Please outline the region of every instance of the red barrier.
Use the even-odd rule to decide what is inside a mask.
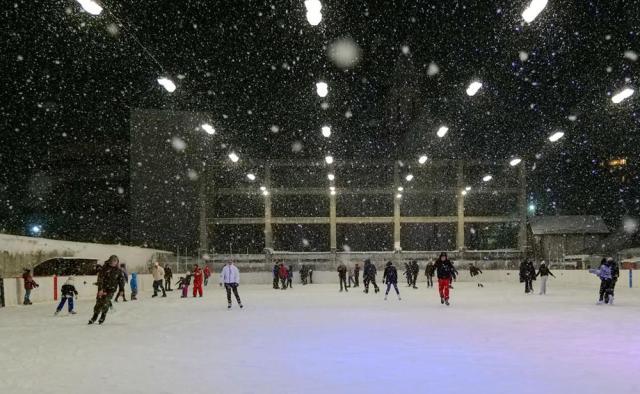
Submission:
[[[54,302],[58,300],[58,279],[57,275],[54,275],[53,280],[53,287],[54,295],[53,293],[54,298]]]

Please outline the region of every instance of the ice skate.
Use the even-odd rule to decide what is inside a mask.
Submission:
[[[399,294],[398,296],[398,300],[401,301],[402,300]]]
[[[612,295],[609,299],[608,305],[613,305],[614,303],[614,298]]]
[[[75,311],[70,311],[69,314],[70,314],[74,315],[78,313]]]
[[[243,309],[243,305],[241,304],[239,304],[239,306],[242,310]]]
[[[601,305],[605,302],[602,300],[598,300],[596,304],[599,305]]]
[[[230,302],[228,305],[228,309],[231,309],[232,306]]]
[[[444,304],[445,301],[443,297],[441,297],[441,304]]]
[[[387,298],[387,295],[385,295],[384,299],[386,302]]]
[[[449,299],[445,300],[445,305],[448,306],[450,305],[449,301],[447,300]]]
[[[57,316],[58,315],[60,311],[58,310],[57,309],[54,313],[54,316]]]

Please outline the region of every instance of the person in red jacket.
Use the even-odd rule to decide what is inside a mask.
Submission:
[[[24,272],[22,276],[24,283],[25,294],[24,296],[23,305],[31,305],[32,303],[30,299],[31,290],[40,286],[34,281],[32,276],[31,275],[31,271],[28,269],[24,269]]]
[[[193,287],[193,297],[196,297],[198,293],[201,298],[203,294],[203,272],[201,268],[196,264],[193,271],[194,284]]]
[[[205,267],[203,271],[204,275],[204,286],[207,286],[208,284],[209,277],[211,276],[211,271],[208,265],[205,265]]]
[[[287,267],[282,263],[281,262],[279,268],[278,272],[278,276],[281,282],[281,289],[284,290],[287,288],[288,272]]]

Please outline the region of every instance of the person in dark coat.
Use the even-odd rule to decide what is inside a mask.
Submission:
[[[393,286],[398,297],[398,300],[402,300],[401,299],[399,291],[397,284],[398,278],[397,269],[393,265],[391,261],[387,261],[385,269],[383,275],[383,283],[387,285],[384,299],[386,300],[391,286]]]
[[[525,282],[525,294],[533,294],[533,287],[532,283],[535,278],[536,274],[535,273],[535,269],[532,262],[526,260],[521,263],[519,272],[520,278],[520,283]]]
[[[280,280],[281,284],[281,289],[284,290],[287,288],[288,271],[286,266],[282,263],[280,263],[278,271],[278,276]]]
[[[418,262],[414,259],[410,264],[411,277],[412,287],[417,290],[417,286],[416,286],[419,273],[420,269]]]
[[[589,269],[589,272],[597,275],[601,279],[601,283],[599,291],[599,299],[597,304],[610,304],[611,299],[611,287],[613,279],[612,269],[610,262],[606,259],[602,259],[599,269]]]
[[[125,285],[128,281],[128,274],[126,270],[126,266],[123,262],[123,264],[120,264],[121,275],[121,279],[119,285],[117,294],[114,301],[118,302],[120,296],[122,296],[123,301],[127,303],[127,300],[125,294]]]
[[[278,263],[275,263],[273,267],[272,273],[273,275],[273,288],[275,289],[279,289],[279,277],[278,273],[279,271],[279,267]]]
[[[412,282],[411,275],[412,275],[411,271],[410,264],[411,263],[408,262],[404,263],[404,271],[403,275],[404,275],[407,281],[407,287],[410,287]]]
[[[30,300],[31,291],[39,286],[32,277],[30,269],[25,269],[22,276],[23,280],[23,284],[25,292],[23,303],[23,305],[32,305],[32,302]]]
[[[292,288],[293,276],[293,270],[292,266],[290,266],[288,267],[287,278],[287,286],[290,288]]]
[[[302,285],[306,285],[307,284],[308,276],[308,268],[306,265],[302,265],[301,269],[300,270],[300,277]]]
[[[619,264],[612,257],[608,257],[607,260],[611,268],[612,280],[610,290],[609,304],[612,305],[614,300],[615,290],[616,284],[620,275]]]
[[[356,262],[354,269],[354,287],[359,287],[360,268],[359,264],[357,263]]]
[[[442,252],[439,257],[434,264],[434,266],[438,280],[439,289],[439,293],[441,300],[441,304],[449,305],[450,290],[450,286],[455,270],[452,262],[448,258],[446,253]]]
[[[435,267],[433,263],[430,262],[426,265],[425,270],[425,275],[427,279],[427,286],[429,287],[433,287],[433,278],[435,274]]]
[[[178,282],[176,284],[181,291],[182,291],[181,296],[181,298],[187,298],[188,296],[188,289],[190,285],[191,281],[192,274],[188,271],[185,277],[180,277]]]
[[[168,291],[172,291],[171,286],[171,284],[173,276],[172,271],[169,265],[170,264],[166,264],[164,270],[165,290]]]
[[[364,260],[363,275],[363,280],[365,288],[364,293],[369,293],[369,284],[373,284],[375,293],[379,292],[379,288],[377,284],[375,279],[377,272],[375,265],[369,259]]]
[[[344,286],[344,290],[348,292],[347,285],[347,268],[344,263],[340,263],[337,268],[337,271],[339,276],[340,288],[340,292],[342,292],[343,291],[343,284]]]
[[[93,315],[88,324],[92,324],[100,317],[97,323],[102,324],[105,320],[111,304],[111,300],[114,294],[117,290],[122,276],[120,268],[118,267],[119,261],[118,257],[115,255],[111,255],[104,265],[98,276],[98,282],[97,280],[98,290]]]
[[[555,279],[555,276],[549,269],[546,265],[544,261],[542,261],[538,271],[535,276],[541,278],[540,287],[540,295],[545,295],[546,293],[546,286],[547,280],[549,276],[553,276]]]
[[[61,298],[60,302],[57,307],[54,315],[58,315],[59,312],[63,309],[65,302],[68,302],[68,310],[69,314],[75,314],[77,313],[73,310],[74,306],[74,296],[77,300],[78,293],[74,285],[74,277],[69,277],[62,286],[61,291]]]
[[[475,266],[474,266],[472,262],[469,267],[470,275],[472,278],[481,274],[482,274],[482,270]],[[483,287],[483,284],[479,282],[477,284],[478,287]]]

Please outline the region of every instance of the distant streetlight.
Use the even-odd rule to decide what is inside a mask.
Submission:
[[[426,155],[421,155],[423,156],[420,156],[418,160],[419,164],[425,164],[427,162],[428,158]]]
[[[437,136],[440,138],[442,138],[446,135],[449,130],[449,128],[445,126],[441,126],[438,130],[437,132]]]
[[[260,189],[263,193],[265,191],[268,189],[264,186],[261,186]]]
[[[514,167],[521,163],[522,160],[519,158],[514,158],[509,162],[510,166]]]
[[[472,189],[471,186],[466,186],[465,188],[465,192],[466,190],[467,192],[471,190]]]
[[[325,138],[329,138],[331,135],[331,128],[328,126],[323,126],[321,130],[322,134]]]
[[[262,191],[262,193],[264,196],[268,196],[269,194],[268,189],[267,191],[266,189]]]
[[[616,104],[620,103],[633,95],[635,91],[633,89],[629,88],[625,88],[625,89],[618,93],[613,96],[612,97],[612,102]]]
[[[479,91],[482,86],[482,83],[477,81],[473,81],[468,87],[466,91],[467,95],[469,96],[473,96]]]
[[[209,124],[209,123],[205,123],[201,125],[201,127],[207,134],[211,135],[215,134],[215,130],[212,125]]]
[[[536,208],[535,204],[531,203],[532,204],[529,204],[528,208],[529,212],[535,212]]]
[[[548,2],[547,0],[532,0],[529,6],[523,11],[522,16],[525,22],[529,23],[533,22],[546,6]]]
[[[462,190],[461,193],[462,196],[466,196],[468,192],[466,190]]]
[[[255,181],[256,177],[253,173],[249,173],[248,172],[247,177],[250,181]]]
[[[95,16],[100,15],[103,10],[103,6],[102,8],[98,3],[93,0],[76,0],[86,12],[90,14]]]
[[[333,181],[335,180],[335,175],[331,173],[330,172],[327,176],[328,180]]]
[[[329,155],[328,155],[326,156],[325,157],[325,161],[327,164],[331,164],[335,161],[334,160],[333,156]]]
[[[306,16],[308,21],[312,26],[316,26],[320,23],[322,19],[322,15],[321,11],[322,5],[319,0],[305,0],[304,3],[307,11]]]
[[[42,230],[42,227],[39,225],[33,225],[30,229],[32,235],[36,235],[36,236],[40,234]]]
[[[234,152],[230,152],[228,156],[230,160],[234,163],[238,162],[239,160],[239,156]]]
[[[404,188],[401,186],[400,185],[397,189],[399,193],[400,192],[404,191]]]
[[[165,88],[166,91],[170,93],[174,92],[176,90],[176,86],[173,81],[165,77],[162,77],[157,79],[158,83]]]
[[[402,198],[402,194],[401,193],[397,193],[399,194],[396,194],[396,198],[398,199]]]
[[[558,131],[548,137],[549,141],[553,142],[557,142],[559,140],[564,136],[564,132]]]
[[[323,82],[320,82],[316,83],[316,89],[318,96],[323,98],[327,96],[328,94],[328,87],[327,83]]]
[[[481,179],[485,182],[488,182],[492,180],[493,178],[493,176],[491,175],[486,175]]]
[[[330,195],[335,196],[336,194],[336,193],[335,189],[331,190],[330,191]]]
[[[411,174],[407,174],[405,178],[407,182],[408,181],[409,182],[413,180],[414,178],[415,177]]]

